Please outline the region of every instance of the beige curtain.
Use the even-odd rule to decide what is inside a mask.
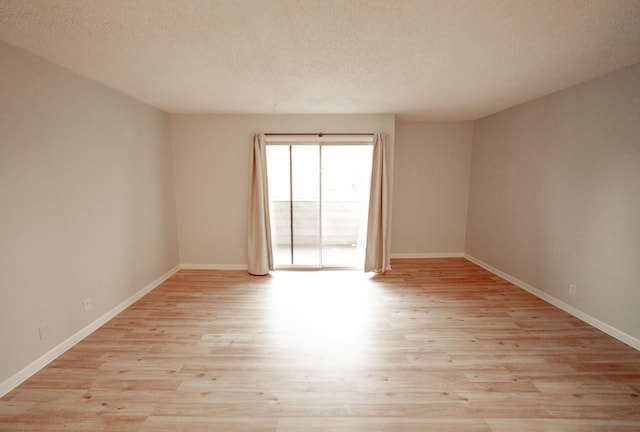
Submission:
[[[248,270],[251,275],[265,275],[274,269],[273,261],[269,214],[268,186],[267,177],[266,148],[264,135],[256,133],[253,137],[253,151],[250,175],[250,196],[248,214],[248,244],[247,248]]]
[[[364,272],[374,272],[383,273],[391,268],[390,259],[391,215],[393,167],[392,153],[387,139],[384,134],[374,134],[374,141],[370,196],[367,231],[367,236]]]

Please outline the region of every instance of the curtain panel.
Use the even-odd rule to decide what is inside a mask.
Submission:
[[[248,241],[247,250],[248,272],[253,275],[265,275],[274,270],[269,213],[269,205],[265,138],[263,134],[253,134],[253,142],[252,161],[250,173],[250,187],[248,217]]]
[[[391,234],[391,211],[393,170],[391,149],[385,134],[374,134],[374,140],[372,170],[367,232],[367,236],[364,271],[383,273],[391,269],[390,258]]]

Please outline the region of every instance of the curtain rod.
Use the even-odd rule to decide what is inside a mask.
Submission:
[[[320,137],[327,136],[373,136],[373,133],[265,133],[264,136],[316,136]]]

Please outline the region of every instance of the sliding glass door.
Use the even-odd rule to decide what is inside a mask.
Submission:
[[[353,145],[342,143],[289,143],[267,145],[267,165],[272,237],[275,266],[280,268],[293,267],[317,268],[322,267],[350,267],[359,268],[363,266],[367,219],[372,146],[360,143]]]

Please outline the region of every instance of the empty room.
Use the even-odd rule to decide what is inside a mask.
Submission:
[[[1,0],[0,5],[0,431],[258,431],[271,432],[404,431],[640,431],[640,0]]]

